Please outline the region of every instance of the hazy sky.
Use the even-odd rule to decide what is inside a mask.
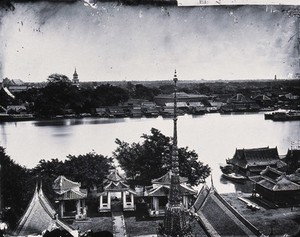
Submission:
[[[115,3],[97,3],[96,7],[85,6],[83,1],[71,4],[39,2],[33,3],[15,4],[15,11],[1,11],[1,17],[0,36],[1,40],[0,57],[0,78],[20,79],[31,82],[45,81],[48,75],[52,73],[61,73],[71,77],[76,66],[80,81],[135,80],[148,80],[171,79],[176,67],[179,79],[183,80],[200,79],[272,79],[276,73],[277,78],[286,78],[298,71],[296,36],[292,37],[296,32],[296,19],[280,11],[266,11],[266,7],[256,7],[252,6],[231,8],[221,7],[203,7],[187,8],[181,7],[119,6]]]

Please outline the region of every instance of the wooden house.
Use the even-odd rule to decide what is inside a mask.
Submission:
[[[247,176],[257,175],[268,166],[281,170],[286,169],[286,163],[279,158],[277,147],[276,148],[262,147],[264,148],[244,149],[236,149],[234,156],[230,159],[227,159],[227,163],[233,165],[235,171],[243,174]]]

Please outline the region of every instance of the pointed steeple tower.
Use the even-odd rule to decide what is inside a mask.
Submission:
[[[79,82],[78,74],[77,73],[76,68],[75,66],[75,70],[73,74],[73,80],[72,80],[74,84],[78,84]]]
[[[172,159],[171,180],[169,196],[168,202],[166,206],[166,210],[163,229],[162,231],[165,236],[189,236],[190,230],[189,225],[188,216],[184,207],[182,203],[182,197],[180,193],[179,167],[178,157],[177,136],[177,82],[178,80],[175,69],[174,80],[173,78],[174,84],[174,115],[173,122],[174,126],[173,131]]]

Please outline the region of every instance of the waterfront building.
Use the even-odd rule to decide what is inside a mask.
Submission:
[[[233,165],[235,171],[243,174],[247,176],[251,176],[259,174],[263,170],[268,166],[284,171],[286,168],[286,163],[279,158],[277,147],[274,148],[264,147],[263,148],[245,149],[236,149],[234,156],[230,159],[226,159],[227,163]]]
[[[192,207],[191,211],[198,222],[208,236],[261,236],[260,231],[255,227],[235,210],[216,190],[213,186],[210,188],[205,184],[200,191],[195,202]]]
[[[177,102],[187,102],[185,103],[193,102],[201,102],[208,101],[208,99],[209,97],[205,95],[192,94],[188,94],[184,92],[177,92]],[[167,102],[168,103],[174,103],[174,93],[170,94],[161,94],[154,97],[154,100],[157,105],[161,106],[165,106]]]
[[[255,101],[247,97],[240,93],[239,93],[234,96],[228,99],[226,105],[221,107],[224,112],[227,112],[227,111],[225,110],[232,110],[228,112],[240,112],[253,111],[258,111],[260,107],[257,105]]]
[[[119,174],[117,170],[113,170],[107,177],[103,184],[104,185],[103,192],[99,193],[99,212],[109,212],[117,210],[130,211],[135,211],[135,205],[134,198],[137,194],[134,190],[130,188],[125,179]]]
[[[300,185],[296,183],[291,181],[286,175],[286,174],[268,166],[268,167],[261,172],[260,175],[251,177],[250,179],[254,185],[253,191],[253,195],[257,197],[257,196],[270,202],[276,205],[283,206],[296,205],[300,204]]]
[[[85,201],[87,197],[87,190],[83,189],[80,188],[81,184],[70,180],[63,176],[58,176],[55,180],[53,184],[53,189],[56,194],[56,201],[58,201],[59,205],[59,216],[62,218],[69,218],[82,219],[86,218],[86,208]]]
[[[77,237],[78,235],[78,231],[74,230],[70,227],[58,219],[56,212],[44,194],[41,187],[38,188],[38,185],[37,185],[33,196],[30,203],[27,208],[23,216],[22,216],[14,233],[17,236],[24,236],[35,235],[40,234],[46,230],[51,231],[55,229],[61,229],[69,232],[72,236]]]

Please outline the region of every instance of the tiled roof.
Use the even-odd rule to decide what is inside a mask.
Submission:
[[[114,170],[112,171],[111,172],[107,177],[107,180],[115,182],[124,181],[126,180],[119,174],[117,170]]]
[[[149,196],[164,196],[168,195],[170,187],[170,185],[158,185],[158,186],[149,190],[148,193]],[[180,194],[185,196],[190,195],[195,195],[196,193],[196,191],[194,190],[189,186],[182,184],[180,184],[179,188]]]
[[[154,179],[150,182],[153,184],[169,185],[171,184],[171,171],[168,171],[166,174],[156,179]],[[189,180],[187,178],[181,177],[180,178],[180,183],[185,183]]]
[[[105,186],[104,189],[106,191],[120,191],[127,190],[129,189],[129,185],[126,184],[120,181],[121,182],[112,182],[112,181],[108,183],[109,184]]]
[[[279,171],[273,168],[269,167],[268,167],[264,170],[263,170],[259,176],[251,177],[250,179],[258,185],[259,185],[267,189],[275,191],[292,191],[299,190],[300,192],[300,185],[295,183],[288,178],[285,174],[285,173]]]
[[[229,163],[235,164],[241,167],[246,168],[248,167],[246,166],[261,166],[272,165],[276,165],[279,160],[279,156],[278,153],[277,148],[273,148],[265,147],[264,148],[246,149],[237,149],[235,153],[233,158],[229,160]]]
[[[58,195],[57,200],[74,200],[83,199],[87,198],[87,190],[85,189],[80,189],[78,190],[74,189],[70,189],[59,196]]]
[[[210,189],[205,185],[201,190],[193,207],[194,210],[200,218],[201,225],[209,232],[210,236],[256,236],[260,235],[259,231],[249,222],[245,219],[226,202],[217,192],[214,188]]]
[[[24,214],[20,220],[17,228],[15,232],[15,234],[19,236],[24,235],[22,236],[33,234],[39,234],[43,231],[47,229],[51,224],[55,218],[56,213],[47,199],[44,195],[42,189],[39,190],[36,188],[32,199],[29,205]]]
[[[52,187],[53,187],[53,189],[56,193],[61,194],[71,189],[78,188],[80,187],[80,183],[76,182],[74,182],[68,179],[64,176],[58,176],[55,180]]]

